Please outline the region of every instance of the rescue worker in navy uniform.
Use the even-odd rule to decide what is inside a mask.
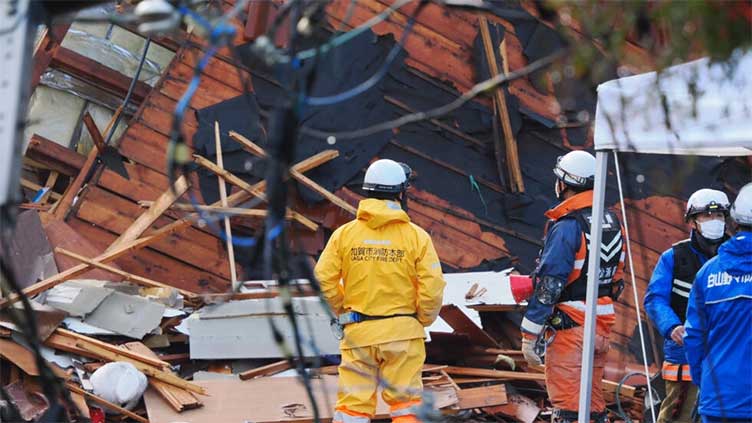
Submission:
[[[710,189],[701,189],[692,194],[687,202],[685,219],[691,226],[690,238],[676,243],[661,255],[654,270],[645,298],[645,308],[648,315],[664,338],[664,359],[662,374],[666,389],[666,398],[662,401],[657,423],[675,422],[690,423],[698,388],[691,382],[691,374],[685,356],[682,340],[687,303],[695,276],[705,262],[716,255],[717,248],[727,237],[725,233],[725,224],[730,204],[725,193]]]
[[[528,307],[521,325],[523,354],[529,364],[541,364],[540,352],[535,343],[550,342],[545,351],[545,377],[548,396],[555,410],[552,422],[574,422],[578,420],[579,397],[587,275],[587,265],[589,254],[590,223],[594,180],[595,158],[585,151],[573,151],[559,158],[554,170],[556,181],[555,191],[560,203],[544,214],[550,219],[541,256],[533,276],[535,290],[528,302]],[[612,212],[605,212],[603,224],[598,298],[596,325],[596,334],[590,418],[597,422],[608,422],[601,384],[611,329],[615,321],[613,301],[621,291],[625,244],[622,240],[622,230],[618,219]]]
[[[700,393],[698,410],[704,423],[729,422],[752,422],[752,183],[748,183],[740,191],[730,211],[731,218],[737,225],[736,234],[719,247],[717,256],[707,262],[698,273],[689,298],[685,324],[684,345],[693,383],[699,386]]]

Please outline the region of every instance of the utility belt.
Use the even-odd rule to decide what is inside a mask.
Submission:
[[[332,319],[330,326],[333,333],[336,339],[341,340],[344,338],[344,327],[347,325],[366,321],[379,320],[401,317],[411,317],[417,319],[417,314],[398,314],[383,316],[376,316],[368,315],[358,312],[353,311],[344,313],[337,317]]]
[[[558,302],[575,301],[584,301],[586,298],[586,283],[576,283],[571,284],[564,289],[558,299]],[[616,301],[624,290],[624,280],[619,280],[604,284],[599,284],[598,289],[598,298],[605,297],[609,297],[613,300]]]
[[[548,323],[553,329],[557,330],[564,330],[569,329],[580,326],[580,325],[566,313],[557,308],[555,308],[553,313],[549,319]]]
[[[340,325],[345,326],[349,324],[358,323],[365,321],[378,320],[400,317],[408,317],[417,318],[417,314],[398,314],[383,316],[376,316],[368,315],[358,312],[352,311],[347,313],[342,314],[338,317],[337,321]]]

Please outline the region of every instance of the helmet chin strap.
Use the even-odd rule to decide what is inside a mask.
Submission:
[[[408,211],[408,199],[407,192],[408,191],[404,190],[400,192],[400,204],[402,209],[407,213]]]

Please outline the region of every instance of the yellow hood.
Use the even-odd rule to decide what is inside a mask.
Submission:
[[[357,213],[357,219],[366,223],[369,228],[374,229],[381,227],[389,223],[396,222],[410,223],[410,220],[406,212],[402,210],[400,204],[394,201],[375,199],[366,199],[359,202]]]

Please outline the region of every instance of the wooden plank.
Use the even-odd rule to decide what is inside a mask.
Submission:
[[[493,378],[504,380],[529,381],[545,381],[545,376],[541,373],[531,373],[486,369],[452,366],[448,366],[445,370],[448,374],[452,375],[476,377]]]
[[[84,396],[92,401],[97,403],[126,416],[142,423],[149,423],[149,420],[139,415],[119,406],[104,399],[81,388],[70,382],[64,384],[68,390]]]
[[[104,151],[105,145],[105,141],[94,120],[90,113],[87,111],[84,115],[82,119],[84,124],[88,131],[96,148],[101,155]]]
[[[229,217],[223,217],[226,239],[226,246],[228,255],[231,280],[233,291],[238,290],[238,283],[234,253],[234,247],[232,239],[232,232]],[[223,158],[219,122],[215,121],[214,130],[215,128],[215,145],[217,161],[217,167],[224,171]],[[218,178],[218,182],[220,197],[220,203],[222,207],[228,207],[227,198],[226,181],[222,178]]]
[[[75,259],[83,263],[87,263],[93,267],[99,268],[118,275],[123,276],[124,279],[146,287],[156,287],[168,289],[175,289],[175,288],[167,284],[159,282],[124,271],[109,265],[103,264],[70,251],[57,247],[54,252],[62,254]],[[198,298],[198,294],[181,289],[177,290],[184,296],[188,298]]]
[[[506,149],[506,160],[509,173],[509,182],[514,192],[524,192],[525,188],[520,166],[516,140],[512,128],[504,92],[502,87],[497,87],[494,91],[494,98],[502,127]],[[500,74],[496,57],[495,51],[492,44],[488,22],[484,15],[478,16],[481,36],[488,65],[491,78]],[[508,60],[504,58],[504,63]]]
[[[246,371],[239,374],[239,378],[242,380],[248,380],[257,377],[267,376],[282,372],[291,368],[290,364],[288,360],[282,360],[270,364]]]
[[[126,96],[131,82],[131,78],[107,66],[69,49],[61,46],[56,52],[51,61],[50,66],[116,95],[122,98]],[[141,81],[137,81],[132,94],[131,101],[135,104],[139,104],[144,100],[151,90],[149,85]]]
[[[327,190],[323,187],[300,172],[292,170],[290,172],[292,177],[305,186],[314,191],[336,205],[354,216],[357,214],[357,209],[339,197]],[[234,131],[230,131],[229,136],[234,140],[242,145],[246,150],[259,157],[264,158],[268,156],[264,150],[242,135]]]
[[[211,171],[233,185],[237,186],[248,193],[255,196],[263,201],[267,201],[267,198],[264,192],[255,188],[240,178],[229,172],[216,166],[213,162],[201,156],[194,154],[194,162],[203,167]],[[311,230],[314,231],[318,229],[318,225],[306,217],[294,211],[288,207],[286,209],[288,213],[292,214],[295,220]]]
[[[458,408],[462,410],[501,405],[507,404],[508,400],[504,383],[496,385],[473,388],[468,388],[456,391],[459,401]]]
[[[116,352],[111,351],[94,344],[77,341],[76,346],[97,355],[101,358],[110,361],[124,361],[129,362],[146,375],[157,379],[164,382],[199,394],[206,395],[206,390],[202,387],[189,382],[173,374],[147,364],[142,361],[129,358],[122,352],[127,350],[120,349]]]
[[[86,161],[86,157],[77,153],[73,150],[65,147],[55,142],[41,136],[37,134],[33,134],[29,142],[26,152],[26,157],[42,164],[55,171],[67,176],[76,176]]]
[[[169,363],[134,352],[120,348],[117,346],[101,341],[97,339],[73,332],[66,329],[58,328],[55,333],[75,340],[78,347],[88,350],[88,349],[79,345],[94,346],[106,351],[112,352],[136,361],[152,366],[160,368],[169,368]]]
[[[148,235],[138,239],[117,249],[104,253],[93,259],[99,262],[108,262],[147,246],[171,234],[189,227],[197,216],[192,214],[159,229]],[[23,292],[28,296],[36,295],[61,283],[85,272],[91,267],[87,264],[81,264],[72,268],[25,288]],[[296,164],[293,168],[302,172],[312,169],[337,157],[339,153],[335,150],[325,150]],[[251,198],[246,191],[241,191],[228,196],[228,204],[236,205]],[[19,295],[13,295],[7,298],[0,299],[0,309],[18,301]],[[265,188],[265,181],[261,181],[253,187],[256,191]]]
[[[186,409],[193,409],[201,406],[202,404],[194,394],[184,389],[174,386],[153,378],[149,378],[149,383],[176,411],[180,412]],[[150,349],[141,342],[129,342],[120,347],[131,351],[138,352],[143,355],[158,359],[160,358]]]
[[[169,207],[173,203],[188,189],[189,185],[185,176],[181,175],[173,184],[170,188],[161,195],[148,210],[141,214],[138,218],[105,252],[109,252],[119,248],[128,243],[133,241],[143,234],[143,232],[151,226]]]

